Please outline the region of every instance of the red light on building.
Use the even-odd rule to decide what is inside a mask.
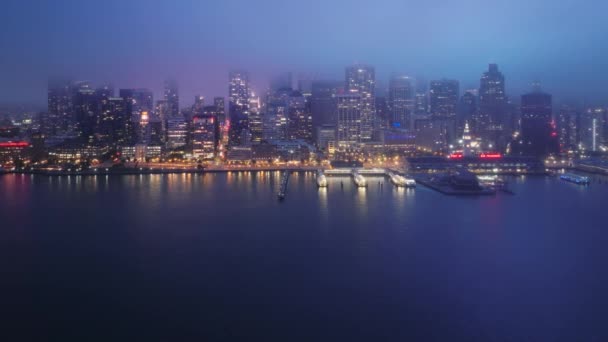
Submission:
[[[455,153],[453,153],[447,156],[448,159],[459,159],[463,158],[463,154],[459,152]]]
[[[29,143],[22,141],[14,142],[11,141],[7,142],[0,142],[0,148],[24,148],[29,146]]]
[[[482,159],[497,159],[502,158],[502,155],[499,153],[483,153],[478,156]]]
[[[551,137],[557,137],[557,132],[552,132],[551,135]]]

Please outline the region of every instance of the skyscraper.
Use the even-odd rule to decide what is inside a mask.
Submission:
[[[301,139],[310,142],[312,141],[312,119],[304,95],[298,91],[292,91],[289,97],[288,102],[288,138],[292,140],[297,139]]]
[[[376,82],[375,75],[375,70],[373,66],[357,64],[346,68],[345,73],[345,89],[348,94],[359,94],[361,103],[360,114],[361,127],[360,128],[360,135],[361,141],[370,141],[372,138],[372,134],[374,126],[376,112],[375,111],[375,86]]]
[[[313,81],[311,87],[311,111],[313,127],[317,128],[327,124],[335,125],[336,121],[336,101],[335,97],[343,88],[344,84],[340,81]]]
[[[455,80],[451,80],[443,79],[444,80],[431,81],[429,94],[430,112],[434,127],[438,127],[441,131],[444,138],[445,146],[454,143],[459,135],[456,131],[456,119],[459,94],[459,82]],[[442,147],[444,150],[447,146]]]
[[[174,80],[169,79],[164,82],[164,98],[167,102],[169,111],[169,116],[173,117],[177,117],[180,111],[179,104],[179,90],[177,82]]]
[[[430,99],[430,113],[434,119],[453,119],[456,117],[459,94],[459,82],[455,80],[451,80],[443,79],[443,80],[430,81],[430,91],[429,95]]]
[[[559,145],[557,133],[552,124],[552,95],[539,91],[535,91],[521,96],[521,125],[522,129],[521,134],[521,139],[514,145],[514,150],[520,154],[540,157],[559,152]]]
[[[337,143],[340,148],[353,148],[362,141],[361,131],[362,121],[362,107],[364,107],[362,99],[360,94],[355,93],[353,94],[345,94],[336,96],[337,104],[337,121],[336,125],[337,129]]]
[[[390,117],[391,124],[395,127],[410,128],[411,116],[415,108],[415,93],[413,81],[410,77],[400,74],[392,74],[389,84],[389,109],[391,114]]]
[[[71,82],[67,80],[55,79],[49,79],[48,84],[48,118],[44,128],[45,128],[46,133],[52,135],[57,134],[61,131],[66,131],[73,127],[75,120],[72,104],[72,97]]]
[[[249,84],[249,77],[247,72],[243,71],[233,71],[229,73],[229,101],[230,137],[230,144],[234,146],[243,143],[247,143],[241,141],[243,130],[248,129],[249,103],[249,97],[250,93]]]
[[[497,64],[489,64],[489,70],[484,72],[480,80],[479,97],[479,112],[473,123],[473,127],[476,133],[488,141],[498,145],[502,145],[501,141],[505,143],[503,132],[508,136],[512,127],[509,127],[510,120],[506,116],[507,112],[504,75],[499,70]]]

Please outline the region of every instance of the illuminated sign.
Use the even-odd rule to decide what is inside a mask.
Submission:
[[[502,158],[502,155],[499,153],[482,153],[481,155],[480,153],[480,158],[483,159],[497,159]]]
[[[7,142],[0,142],[0,148],[15,148],[22,147],[22,148],[30,146],[29,145],[29,143],[21,141],[17,142],[14,142],[11,141]]]

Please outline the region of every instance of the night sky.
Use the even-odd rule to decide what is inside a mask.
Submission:
[[[258,91],[265,87],[271,75],[285,71],[313,74],[318,78],[343,78],[344,67],[354,61],[376,65],[377,77],[384,85],[391,71],[402,71],[427,80],[444,77],[461,80],[461,88],[478,87],[480,76],[490,62],[498,63],[506,77],[508,95],[517,99],[533,80],[541,80],[543,88],[562,100],[574,99],[582,103],[605,104],[608,94],[605,79],[608,75],[608,3],[600,0],[520,0],[488,1],[474,0],[442,1],[379,0],[371,1],[312,0],[300,1],[272,0],[179,0],[169,1],[135,0],[75,1],[61,0],[32,1],[24,0],[3,0],[0,9],[0,102],[45,104],[47,77],[66,75],[74,79],[113,83],[116,88],[145,87],[152,89],[159,99],[163,78],[174,77],[181,85],[182,106],[191,105],[193,96],[199,93],[207,97],[227,94],[227,71],[232,68],[245,68],[251,72],[254,86]]]

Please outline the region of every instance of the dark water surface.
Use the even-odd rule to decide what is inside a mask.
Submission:
[[[284,203],[277,202],[279,173],[232,173],[228,174],[71,177],[0,175],[0,260],[3,321],[3,341],[42,340],[46,341],[91,340],[185,341],[246,340],[321,341],[604,341],[608,340],[608,182],[582,187],[552,178],[519,178],[510,180],[516,195],[475,198],[448,197],[420,186],[414,190],[395,189],[386,179],[372,178],[366,191],[354,188],[349,179],[330,178],[330,188],[317,190],[312,173],[293,174]]]

